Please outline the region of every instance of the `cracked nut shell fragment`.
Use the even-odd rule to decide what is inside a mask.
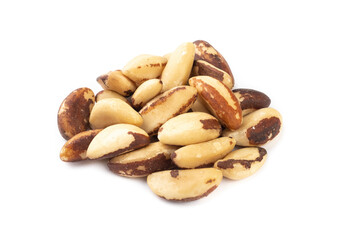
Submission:
[[[150,135],[154,135],[157,134],[159,127],[163,124],[168,120],[176,116],[186,112],[191,108],[197,97],[197,91],[194,87],[188,86],[179,86],[171,89],[159,95],[147,103],[139,112],[143,119],[143,123],[141,127],[143,129]]]
[[[205,103],[207,108],[224,126],[232,130],[238,129],[242,123],[242,111],[239,102],[230,89],[226,87],[223,83],[216,79],[208,76],[197,76],[189,79],[189,84],[197,89],[199,94]]]
[[[176,170],[170,170],[153,173],[147,176],[147,183],[151,190],[157,195],[167,200],[178,201],[193,201],[205,197],[217,188],[220,183],[222,179],[222,172],[214,168],[202,168],[198,169]]]
[[[87,160],[86,152],[88,147],[92,140],[102,129],[97,129],[93,130],[88,130],[77,134],[68,140],[64,145],[61,150],[60,155],[61,160],[67,162],[71,162],[83,160]]]
[[[61,134],[63,138],[67,140],[79,133],[90,129],[89,120],[90,113],[95,103],[95,96],[92,90],[86,87],[84,88],[80,88],[75,90],[68,95],[60,105],[57,117],[58,127]]]
[[[96,135],[90,144],[87,150],[87,157],[91,159],[101,159],[112,158],[122,154],[148,145],[150,141],[148,134],[145,131],[138,127],[130,124],[115,124],[104,129]]]
[[[176,145],[180,145],[180,146],[198,143],[208,141],[216,138],[220,136],[221,132],[221,126],[219,122],[216,118],[209,114],[201,112],[189,112],[177,116],[170,119],[162,125],[158,132],[158,137],[159,141],[165,144]]]
[[[223,136],[233,137],[236,141],[236,145],[241,146],[260,146],[270,141],[276,137],[279,133],[281,129],[282,125],[282,117],[280,113],[276,110],[272,108],[262,108],[251,113],[244,117],[242,126],[238,129],[234,131],[227,129],[223,130]]]
[[[159,142],[155,142],[151,143],[145,147],[139,149],[113,158],[108,162],[108,166],[111,171],[119,175],[127,177],[143,177],[155,172],[169,169],[172,165],[170,155],[179,147],[163,144]]]
[[[260,169],[264,164],[266,160],[267,156],[267,152],[264,148],[258,147],[245,147],[247,148],[242,148],[234,151],[230,153],[223,159],[219,160],[215,163],[214,167],[222,171],[224,177],[234,180],[239,180],[248,177],[252,175]]]

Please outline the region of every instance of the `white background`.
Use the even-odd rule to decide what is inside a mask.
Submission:
[[[170,1],[29,1],[5,1],[0,2],[0,72],[2,100],[0,104],[1,143],[0,190],[0,239],[199,239],[350,239],[349,226],[350,204],[349,189],[350,180],[349,127],[350,34],[350,9],[346,1]],[[59,158],[59,152],[64,142],[57,129],[57,111],[62,100],[73,90],[80,87],[89,87],[97,93],[101,89],[96,80],[97,76],[122,67],[132,58],[143,53],[162,55],[173,51],[181,42],[205,39],[222,53],[230,65],[236,80],[236,87],[252,88],[266,93],[272,100],[271,106],[282,112],[284,123],[282,133],[266,147],[269,154],[267,162],[256,175],[241,181],[226,180],[209,196],[197,201],[186,203],[167,202],[152,193],[143,179],[126,179],[111,173],[104,162],[63,163]]]

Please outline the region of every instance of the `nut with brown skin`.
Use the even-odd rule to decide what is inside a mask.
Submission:
[[[117,156],[134,150],[148,145],[150,141],[148,134],[143,130],[136,126],[128,124],[115,124],[104,129],[95,136],[91,142],[87,150],[87,157],[91,159],[101,159],[112,158]]]
[[[160,79],[151,79],[144,82],[138,87],[134,93],[131,98],[131,103],[133,107],[137,110],[140,110],[145,104],[156,96],[161,92],[162,88],[162,83]]]
[[[223,56],[210,44],[207,42],[203,40],[198,40],[194,42],[195,50],[195,60],[203,60],[211,64],[227,73],[231,76],[232,80],[232,84],[234,87],[234,78],[230,68],[227,62]]]
[[[97,78],[97,82],[101,85],[103,89],[107,90],[111,90],[116,92],[123,96],[129,96],[135,91],[136,87],[135,83],[128,78],[124,75],[123,74],[121,70],[117,70],[115,71],[111,71],[106,74],[102,75]]]
[[[276,137],[279,133],[281,129],[282,125],[282,118],[280,113],[276,110],[272,108],[262,108],[251,113],[244,117],[242,126],[238,129],[234,131],[227,129],[223,131],[223,136],[233,137],[236,141],[237,146],[260,146],[270,141]]]
[[[163,83],[163,87],[162,92],[164,92],[174,87],[186,84],[189,78],[193,64],[194,57],[195,51],[193,43],[187,42],[177,47],[175,51],[171,53],[167,64],[162,72],[161,79]]]
[[[269,106],[271,102],[270,98],[265,94],[259,91],[251,89],[244,89],[240,88],[242,89],[236,89],[232,90],[232,91],[236,97],[240,102],[240,104],[242,111],[242,115],[244,116],[258,109],[265,108],[269,107]]]
[[[89,120],[90,113],[95,103],[95,98],[94,94],[92,90],[88,88],[80,88],[75,90],[67,96],[61,104],[59,108],[57,119],[58,123],[58,127],[61,134],[63,138],[67,140],[79,133],[90,129]]]
[[[205,197],[218,187],[222,179],[222,172],[214,168],[203,168],[199,169],[177,170],[170,170],[153,173],[147,176],[147,183],[151,190],[157,195],[167,200],[176,201],[193,201]]]
[[[122,70],[123,74],[130,78],[132,80],[138,85],[139,85],[146,80],[151,79],[158,78],[162,73],[167,63],[167,59],[163,57],[159,56],[150,55],[144,54],[145,55],[140,55],[134,58],[127,63]]]
[[[215,161],[222,158],[232,151],[235,145],[235,140],[231,138],[227,137],[220,137],[222,138],[217,138],[209,141],[200,143],[188,145],[180,148],[174,152],[171,156],[172,161],[180,168],[189,168],[208,167],[212,166]]]
[[[261,168],[265,162],[267,157],[267,152],[264,148],[258,147],[249,147],[245,148],[242,148],[234,151],[229,154],[223,159],[219,160],[215,163],[214,167],[222,171],[223,172],[223,176],[233,180],[239,180],[251,176]]]
[[[96,103],[91,112],[90,119],[89,119],[91,127],[94,129],[104,128],[111,125],[115,124],[122,123],[132,124],[137,126],[141,126],[143,122],[141,115],[136,111],[128,104],[120,99],[112,98],[108,98],[99,101]]]
[[[180,145],[180,146],[204,142],[217,138],[221,133],[221,126],[219,122],[216,118],[209,114],[201,112],[191,112],[182,114],[170,119],[162,125],[158,132],[158,137],[159,141],[165,144],[176,145]]]
[[[108,162],[108,166],[111,171],[119,175],[127,177],[144,177],[154,172],[165,170],[169,169],[172,165],[170,157],[171,155],[178,147],[163,144],[159,142],[154,142],[145,147],[139,149],[113,158]]]
[[[188,86],[178,86],[180,87],[175,87],[159,95],[147,103],[139,112],[143,119],[143,125],[140,127],[145,130],[149,135],[153,135],[157,134],[159,128],[163,124],[169,119],[186,112],[190,109],[196,99],[197,95],[197,91],[194,87]]]
[[[102,129],[97,129],[93,130],[88,130],[77,134],[68,140],[64,145],[61,150],[60,155],[61,160],[67,162],[72,162],[76,161],[87,160],[86,152],[88,147],[92,140]]]
[[[242,111],[239,102],[230,89],[226,87],[223,83],[216,79],[208,76],[198,76],[190,78],[189,83],[192,86],[196,87],[199,94],[206,104],[206,106],[210,111],[223,125],[232,130],[238,129],[242,123]]]
[[[192,75],[194,76],[198,76],[203,75],[212,77],[220,81],[226,85],[229,89],[232,89],[233,85],[233,80],[231,76],[229,74],[222,70],[207,62],[203,60],[195,60],[194,63],[192,71]]]

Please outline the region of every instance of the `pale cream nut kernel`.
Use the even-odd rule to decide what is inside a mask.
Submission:
[[[224,177],[234,180],[239,180],[251,176],[261,168],[265,162],[267,157],[267,152],[264,148],[258,147],[249,147],[236,150],[227,155],[224,159],[217,161],[214,166],[223,172]]]
[[[106,74],[102,75],[97,78],[97,82],[101,85],[103,89],[107,90],[111,90],[116,92],[123,96],[129,96],[135,91],[136,87],[135,83],[129,79],[125,76],[123,74],[121,70],[117,70],[115,71],[111,71]]]
[[[104,128],[111,125],[121,123],[125,123],[132,124],[137,126],[141,126],[143,122],[141,115],[136,111],[128,104],[120,99],[112,98],[109,98],[98,101],[93,108],[90,117],[90,126],[94,129]]]
[[[99,92],[96,95],[96,102],[97,102],[103,99],[110,98],[116,98],[121,100],[127,103],[128,103],[128,100],[123,96],[119,94],[118,93],[111,90],[103,90]]]
[[[217,188],[220,183],[222,179],[222,172],[214,168],[203,168],[199,169],[177,170],[170,170],[153,173],[147,176],[147,183],[151,190],[157,195],[167,200],[178,201],[190,201],[197,200],[203,197],[205,197]]]
[[[161,92],[162,88],[162,83],[160,79],[152,79],[144,82],[138,87],[134,93],[131,98],[131,103],[133,107],[137,110],[139,110],[149,101],[155,97]]]
[[[222,158],[232,151],[235,145],[235,140],[231,138],[227,137],[223,137],[215,139],[209,141],[195,144],[189,145],[182,147],[174,152],[171,156],[172,161],[180,168],[188,168],[209,167],[213,166],[215,161]]]

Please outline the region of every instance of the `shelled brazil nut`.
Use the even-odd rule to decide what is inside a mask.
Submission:
[[[264,93],[255,89],[235,88],[235,80],[228,63],[221,53],[209,43],[203,40],[181,43],[173,51],[160,55],[142,54],[133,58],[122,67],[116,66],[118,70],[108,72],[97,77],[97,82],[102,89],[96,94],[88,87],[80,88],[70,93],[61,104],[57,116],[58,128],[63,138],[67,140],[61,149],[60,157],[63,162],[92,161],[104,161],[111,173],[122,177],[135,178],[147,178],[147,184],[152,192],[164,199],[174,201],[194,201],[207,196],[216,189],[224,177],[230,180],[238,180],[249,177],[259,170],[266,163],[268,149],[264,145],[274,139],[281,132],[282,122],[281,114],[275,109],[270,107],[271,99]]]

